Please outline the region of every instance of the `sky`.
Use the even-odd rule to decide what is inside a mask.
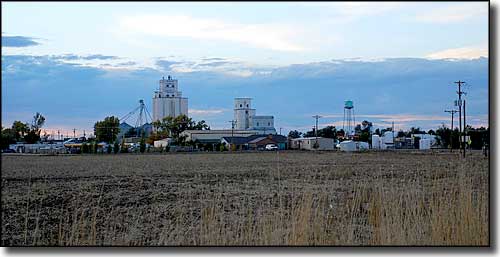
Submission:
[[[67,133],[76,127],[78,134],[91,131],[96,121],[112,115],[122,117],[136,107],[142,98],[150,109],[154,90],[162,76],[171,75],[179,80],[180,89],[189,100],[189,115],[196,120],[205,119],[212,128],[229,128],[233,113],[232,104],[235,97],[252,97],[258,115],[274,115],[276,129],[309,131],[315,122],[311,115],[321,114],[320,127],[330,125],[342,126],[344,100],[354,100],[356,121],[369,120],[377,127],[389,127],[393,121],[397,130],[415,127],[429,129],[450,124],[450,116],[443,110],[452,108],[456,97],[454,80],[466,81],[468,122],[474,126],[488,126],[488,2],[195,2],[102,3],[94,2],[2,2],[2,126],[9,126],[14,120],[29,121],[37,110],[46,117],[45,129],[50,133],[59,130]]]

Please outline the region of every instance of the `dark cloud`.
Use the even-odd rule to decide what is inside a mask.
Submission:
[[[488,58],[454,61],[400,58],[377,61],[345,60],[338,60],[305,64],[299,64],[264,70],[266,74],[261,74],[259,68],[243,67],[254,72],[252,77],[242,77],[230,76],[221,72],[199,70],[185,73],[173,72],[170,67],[176,64],[191,67],[194,63],[160,60],[155,63],[162,69],[145,68],[132,70],[108,71],[103,69],[66,63],[61,57],[8,55],[2,57],[2,112],[24,111],[30,113],[41,111],[50,119],[50,115],[65,113],[69,116],[82,115],[96,117],[88,122],[91,126],[96,120],[109,115],[121,116],[136,107],[138,99],[144,99],[147,106],[151,106],[152,92],[158,88],[158,81],[163,76],[170,75],[179,80],[179,86],[184,96],[188,97],[190,108],[199,109],[230,108],[234,97],[249,96],[254,98],[254,105],[262,115],[274,115],[277,122],[287,122],[291,124],[311,124],[310,113],[342,114],[343,101],[348,99],[355,100],[355,113],[372,114],[413,113],[442,115],[444,109],[452,107],[453,101],[456,97],[454,81],[463,79],[471,85],[467,90],[469,115],[488,114],[488,67]],[[221,116],[221,124],[232,117],[229,111],[226,118]],[[64,55],[68,58],[77,58],[77,55]],[[324,122],[336,121],[324,119]]]
[[[39,43],[33,40],[35,39],[31,37],[17,36],[2,36],[2,40],[1,40],[3,48],[4,47],[26,47],[39,45]]]

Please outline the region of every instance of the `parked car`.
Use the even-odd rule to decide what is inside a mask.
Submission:
[[[267,144],[265,148],[267,151],[273,151],[278,150],[278,146],[277,146],[274,144]]]

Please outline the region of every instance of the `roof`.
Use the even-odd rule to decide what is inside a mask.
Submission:
[[[251,144],[256,143],[265,139],[269,138],[269,136],[271,137],[270,139],[275,142],[278,143],[283,143],[287,142],[287,137],[280,135],[272,135],[267,136],[263,135],[251,135],[253,136],[243,137],[233,137],[232,139],[233,144],[246,144],[250,143]],[[231,137],[223,137],[224,141],[231,142]]]
[[[236,130],[227,129],[223,130],[186,130],[181,133],[203,134],[214,134],[231,133],[241,133],[254,134],[258,131],[248,130]]]

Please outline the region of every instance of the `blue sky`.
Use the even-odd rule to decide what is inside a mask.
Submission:
[[[91,129],[95,121],[109,115],[123,116],[137,105],[138,99],[145,99],[147,105],[151,106],[151,97],[161,76],[171,75],[179,79],[180,88],[189,100],[190,115],[196,119],[205,119],[215,128],[229,127],[233,97],[252,96],[258,114],[275,115],[276,128],[307,130],[314,124],[311,115],[322,114],[321,125],[342,125],[342,100],[354,99],[357,120],[368,119],[382,128],[394,121],[398,128],[418,127],[433,128],[444,122],[447,126],[450,120],[443,110],[450,107],[454,98],[453,81],[460,79],[468,82],[471,123],[477,126],[488,124],[488,2],[472,2],[313,2],[175,3],[63,3],[51,2],[35,3],[9,2],[2,5],[2,126],[9,126],[13,120],[29,121],[36,111],[41,111],[47,118],[47,130]]]

